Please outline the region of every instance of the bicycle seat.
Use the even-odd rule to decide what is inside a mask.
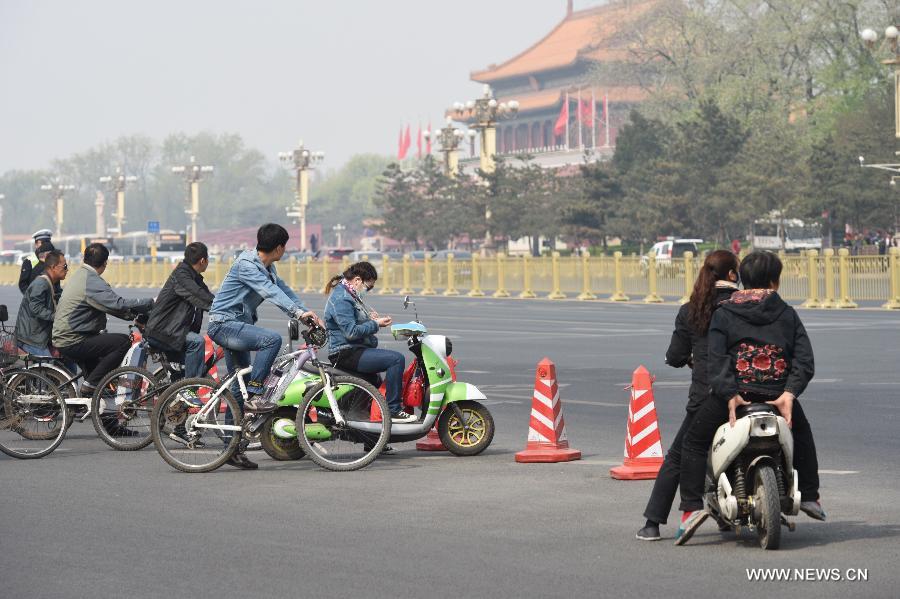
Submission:
[[[736,408],[736,417],[740,418],[754,414],[762,414],[766,413],[778,415],[779,413],[777,409],[773,406],[765,403],[752,403],[748,405],[741,405]]]

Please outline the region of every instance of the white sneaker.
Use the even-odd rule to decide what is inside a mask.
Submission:
[[[407,413],[402,410],[391,414],[391,423],[407,423],[414,422],[418,419],[415,415]]]

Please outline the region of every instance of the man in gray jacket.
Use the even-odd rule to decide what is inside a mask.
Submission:
[[[16,339],[20,348],[30,354],[38,356],[51,356],[50,343],[56,305],[55,287],[67,276],[68,265],[61,251],[53,250],[44,255],[42,272],[32,281],[24,291],[24,296],[19,308],[15,328]]]
[[[84,365],[85,379],[80,389],[83,396],[91,396],[102,377],[120,365],[130,346],[130,337],[125,334],[100,333],[107,327],[107,313],[127,321],[133,319],[136,313],[147,313],[153,305],[153,299],[125,299],[118,295],[101,276],[107,265],[109,250],[101,244],[93,243],[85,249],[82,266],[71,274],[58,304],[52,331],[52,342],[64,356]]]

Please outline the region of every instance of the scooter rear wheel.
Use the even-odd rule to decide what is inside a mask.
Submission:
[[[776,550],[780,547],[781,529],[780,506],[777,483],[774,471],[771,466],[763,464],[756,468],[756,486],[754,496],[754,510],[757,521],[756,525],[760,546],[766,550]]]

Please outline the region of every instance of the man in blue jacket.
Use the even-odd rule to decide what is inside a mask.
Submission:
[[[287,315],[298,319],[308,317],[318,318],[278,276],[274,264],[283,257],[289,237],[288,232],[281,225],[270,223],[258,228],[256,249],[242,252],[229,270],[216,295],[210,310],[208,334],[213,341],[225,348],[226,362],[229,372],[249,366],[251,362],[250,351],[257,351],[247,385],[249,397],[242,408],[251,412],[265,412],[275,409],[275,397],[265,401],[261,396],[264,382],[269,373],[282,345],[280,333],[256,326],[258,306],[265,300],[271,301]],[[256,468],[256,465],[239,452],[232,459],[231,465],[243,468]],[[242,401],[237,389],[232,389],[236,400]]]

